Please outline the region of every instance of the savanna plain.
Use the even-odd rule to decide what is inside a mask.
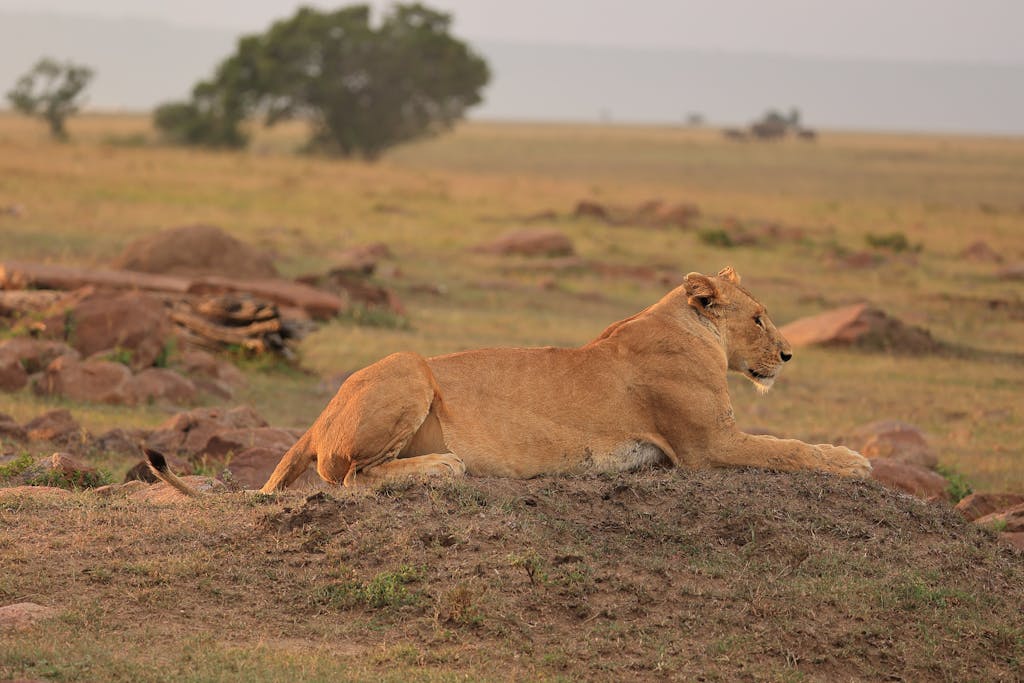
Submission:
[[[344,317],[321,325],[301,342],[297,364],[242,361],[249,385],[235,396],[281,427],[306,428],[327,402],[335,378],[400,349],[432,355],[486,346],[577,346],[657,300],[688,272],[734,267],[779,323],[862,300],[905,322],[928,330],[946,351],[916,354],[887,348],[800,348],[766,397],[740,378],[729,383],[739,425],[817,442],[833,441],[857,425],[884,418],[912,423],[928,433],[944,473],[977,491],[1024,491],[1024,284],[999,272],[1024,260],[1024,139],[823,132],[816,141],[735,142],[710,129],[472,122],[444,136],[395,149],[374,165],[301,155],[299,127],[258,131],[248,152],[213,152],[160,147],[144,116],[89,115],[71,121],[72,143],[52,144],[36,122],[0,114],[0,209],[0,259],[103,267],[134,239],[168,227],[213,224],[270,253],[286,277],[327,271],[348,246],[383,241],[394,257],[377,279],[400,295],[408,314],[377,319]],[[1024,559],[940,503],[926,503],[867,482],[745,470],[544,477],[524,482],[480,479],[391,485],[372,492],[287,493],[273,497],[231,492],[169,505],[99,498],[87,490],[52,499],[0,500],[0,604],[32,601],[57,608],[58,617],[0,637],[0,678],[78,681],[651,679],[720,680],[1020,680],[1024,663]],[[169,416],[162,406],[114,407],[43,398],[27,390],[0,395],[0,411],[22,421],[64,406],[89,430],[156,426]],[[525,225],[556,228],[570,237],[583,265],[558,267],[471,251],[480,243]],[[696,205],[700,214],[688,229],[601,221],[572,215],[579,200],[632,208],[654,200]],[[93,460],[118,481],[135,462],[98,453]],[[728,237],[736,226],[782,226],[748,243]],[[962,255],[981,240],[1002,263]]]

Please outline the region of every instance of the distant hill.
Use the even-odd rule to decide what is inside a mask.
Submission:
[[[862,61],[767,55],[563,45],[536,45],[481,42],[476,45],[490,63],[495,75],[484,105],[473,111],[474,118],[681,123],[689,112],[700,112],[713,124],[747,123],[768,108],[799,107],[808,125],[829,128],[1024,134],[1024,65],[1014,65]],[[90,103],[94,108],[151,109],[156,103],[185,96],[196,81],[209,75],[217,62],[232,52],[237,37],[229,31],[186,28],[139,18],[111,19],[53,14],[0,12],[0,90],[4,91],[43,54],[93,65],[98,75],[92,87]]]

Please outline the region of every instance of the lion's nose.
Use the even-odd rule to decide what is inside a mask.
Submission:
[[[783,362],[788,362],[792,357],[792,353],[786,352],[784,351],[780,353],[780,357]]]

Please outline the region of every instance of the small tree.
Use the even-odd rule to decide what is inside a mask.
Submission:
[[[449,129],[468,109],[481,101],[480,91],[490,78],[485,61],[449,33],[451,17],[418,4],[392,6],[378,26],[371,25],[369,5],[355,5],[328,12],[303,7],[292,18],[274,23],[266,33],[242,37],[234,54],[220,64],[213,78],[196,86],[191,103],[165,105],[158,110],[156,124],[174,140],[216,145],[220,139],[245,139],[237,128],[246,115],[260,115],[268,126],[294,117],[310,121],[314,130],[307,146],[310,150],[346,156],[359,155],[372,160],[389,146]]]
[[[7,93],[7,98],[15,110],[26,115],[42,117],[49,125],[53,138],[64,141],[68,138],[65,126],[66,117],[79,111],[80,107],[84,100],[84,90],[95,73],[90,68],[68,62],[62,64],[50,58],[43,58],[28,72],[20,78],[13,89]]]

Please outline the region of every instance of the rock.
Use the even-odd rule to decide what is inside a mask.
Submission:
[[[336,272],[358,275],[371,275],[375,271],[380,260],[393,257],[392,252],[384,242],[377,242],[371,244],[354,246],[344,250],[334,257],[336,264],[331,270],[332,274]]]
[[[998,278],[1005,280],[1024,280],[1024,263],[1019,263],[1007,266],[999,270],[996,274]]]
[[[138,455],[141,451],[141,447],[151,431],[143,429],[129,429],[115,428],[95,438],[93,442],[94,449],[102,453],[110,453],[122,455]]]
[[[684,229],[692,227],[701,215],[699,207],[691,203],[679,203],[668,205],[659,205],[650,215],[649,222],[657,226],[675,227]]]
[[[180,454],[190,458],[204,454],[208,442],[214,434],[233,429],[258,428],[267,426],[267,422],[250,407],[242,406],[228,410],[217,408],[198,408],[191,411],[175,415],[150,434],[146,441],[146,446],[167,455]]]
[[[132,403],[168,402],[177,405],[191,403],[195,401],[197,393],[197,387],[192,381],[171,370],[162,368],[148,368],[129,379],[127,391]]]
[[[57,613],[56,609],[29,602],[21,602],[0,607],[0,630],[19,630],[28,628],[40,621],[54,617]]]
[[[932,338],[928,331],[904,323],[865,303],[861,303],[836,309],[794,321],[779,329],[793,347],[813,345],[834,346],[856,346],[867,348],[909,353],[931,353],[941,349],[941,344]]]
[[[124,405],[135,403],[129,384],[132,377],[130,369],[123,364],[110,361],[92,360],[80,362],[70,357],[61,357],[52,362],[33,387],[37,394],[49,396],[59,396],[79,401]]]
[[[993,528],[1000,532],[1013,533],[1024,533],[1024,502],[1008,509],[986,515],[976,519],[974,523],[978,525]]]
[[[142,238],[128,245],[122,253],[111,265],[116,268],[149,273],[191,276],[202,275],[229,275],[238,278],[272,278],[277,276],[277,271],[268,255],[241,241],[217,227],[205,225],[192,225],[164,230]]]
[[[146,459],[141,460],[126,473],[124,480],[125,484],[131,481],[140,481],[148,483],[155,483],[159,481],[150,468]],[[186,460],[174,454],[164,454],[165,460],[173,472],[178,475],[188,475],[194,473],[191,464]]]
[[[103,498],[113,498],[118,497],[123,498],[128,497],[132,494],[144,489],[148,488],[148,482],[137,480],[131,480],[121,484],[110,484],[92,489],[92,493]]]
[[[84,299],[64,317],[71,329],[65,329],[65,334],[74,348],[85,357],[102,352],[118,352],[128,356],[128,364],[136,370],[152,366],[165,352],[166,346],[172,335],[172,324],[162,302],[153,296],[139,292],[125,292],[117,293],[99,292]]]
[[[96,483],[97,470],[85,464],[72,455],[64,452],[56,452],[51,456],[37,461],[36,467],[29,470],[32,476],[37,476],[49,474],[70,485],[78,487],[87,487]]]
[[[197,349],[187,349],[181,354],[180,363],[183,370],[190,375],[215,379],[233,387],[246,387],[247,381],[243,373],[232,363],[219,359],[211,353]]]
[[[48,441],[56,444],[67,445],[80,445],[89,442],[89,435],[74,419],[68,409],[57,409],[43,414],[35,418],[24,425],[24,430],[28,438],[33,441]]]
[[[21,390],[28,382],[28,374],[19,359],[10,356],[0,355],[0,391],[4,391],[11,392]]]
[[[284,451],[263,447],[252,447],[232,456],[226,465],[224,472],[224,478],[237,483],[247,489],[258,489],[264,485],[284,454]],[[311,488],[318,488],[323,484],[316,472],[315,467],[310,467],[288,488],[292,489]]]
[[[541,256],[568,256],[573,254],[574,250],[571,240],[563,233],[553,229],[531,228],[507,232],[490,242],[476,246],[472,250],[477,252],[504,255]]]
[[[577,204],[572,215],[576,218],[592,218],[604,221],[610,220],[610,212],[607,207],[595,201],[589,200],[580,200]]]
[[[897,489],[926,500],[949,500],[949,495],[947,490],[948,484],[945,478],[930,470],[919,466],[886,458],[876,458],[871,461],[872,467],[872,478],[891,488]]]
[[[79,352],[63,342],[22,336],[9,339],[0,346],[0,359],[7,357],[16,358],[27,373],[32,374],[42,371],[54,360],[59,357],[68,356],[76,360],[80,358]]]
[[[987,263],[1002,263],[1003,257],[984,241],[979,240],[974,242],[959,253],[960,257],[971,261]]]
[[[209,439],[203,452],[207,456],[214,458],[221,458],[232,454],[236,454],[255,447],[261,447],[282,454],[294,444],[300,435],[288,430],[266,427],[259,428],[247,428],[227,430],[216,433]]]
[[[369,307],[384,308],[398,315],[404,315],[406,311],[404,306],[395,292],[391,289],[377,284],[362,276],[349,272],[333,270],[324,277],[318,277],[314,278],[319,286],[340,294],[351,302],[358,303]]]
[[[1024,532],[1003,532],[998,534],[999,540],[1015,548],[1020,551],[1024,552]]]
[[[886,458],[931,469],[937,466],[938,460],[924,434],[913,425],[891,420],[883,420],[862,425],[854,429],[842,440],[842,444],[860,453],[869,459]]]
[[[157,504],[180,503],[193,500],[167,484],[161,483],[132,490],[128,495],[130,499]],[[180,477],[184,482],[201,493],[211,493],[228,491],[226,485],[215,478],[204,476],[192,475]]]
[[[968,521],[974,521],[991,514],[1000,512],[1024,503],[1024,494],[1008,493],[972,493],[962,499],[955,507]]]
[[[28,435],[25,429],[10,416],[6,414],[0,413],[0,438],[8,439],[21,442],[28,440]]]

